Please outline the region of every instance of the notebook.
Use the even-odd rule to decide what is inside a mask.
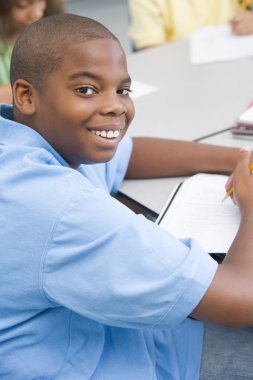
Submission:
[[[252,141],[253,137],[253,102],[251,101],[250,103],[244,111],[237,117],[236,122],[236,126],[231,129],[231,131],[233,135],[233,137],[251,139]]]
[[[250,107],[246,109],[243,113],[239,115],[236,121],[237,121],[237,124],[240,124],[253,126],[253,106],[251,105]]]
[[[177,238],[184,238],[191,237],[197,240],[200,245],[210,254],[226,254],[238,230],[240,221],[240,212],[238,207],[234,204],[230,198],[223,202],[222,201],[226,192],[224,187],[228,177],[223,175],[205,174],[201,173],[193,176],[178,185],[170,196],[158,218],[156,223],[167,230]]]

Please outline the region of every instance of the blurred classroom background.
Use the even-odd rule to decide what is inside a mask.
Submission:
[[[127,0],[66,0],[66,8],[68,12],[85,16],[92,18],[102,23],[106,26],[119,38],[126,53],[131,53],[131,47],[130,42],[128,36],[128,15]]]

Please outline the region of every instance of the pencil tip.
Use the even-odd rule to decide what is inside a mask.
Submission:
[[[227,193],[222,200],[221,202],[223,203],[228,197]]]

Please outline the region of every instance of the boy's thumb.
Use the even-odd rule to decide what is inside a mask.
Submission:
[[[251,150],[249,146],[245,145],[243,145],[239,150],[239,162],[247,161],[247,163],[249,163],[251,154]]]
[[[241,157],[249,157],[251,152],[251,150],[249,146],[245,145],[244,145],[240,147],[239,152]]]

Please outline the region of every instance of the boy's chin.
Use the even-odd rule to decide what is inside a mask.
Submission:
[[[76,168],[81,165],[89,165],[100,164],[108,162],[112,160],[116,152],[115,150],[113,153],[103,155],[99,157],[93,158],[89,158],[85,157],[85,158],[78,160],[78,162],[73,162],[68,161],[69,166],[73,168]]]
[[[90,165],[95,164],[99,164],[106,163],[112,160],[115,154],[114,152],[114,154],[100,159],[92,160],[85,160],[81,163],[83,164]]]

